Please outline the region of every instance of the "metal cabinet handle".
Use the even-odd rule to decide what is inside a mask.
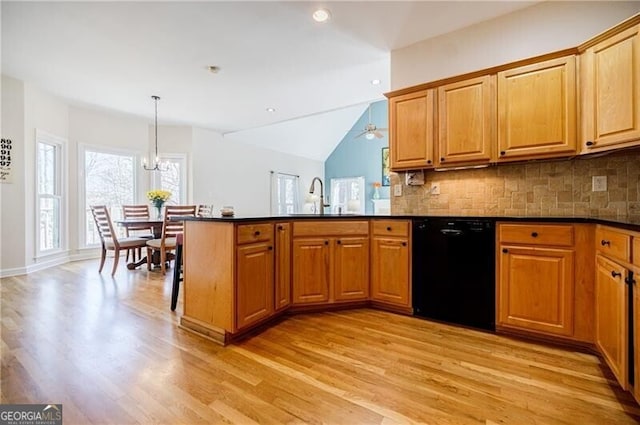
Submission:
[[[402,242],[402,246],[407,246],[407,242]]]
[[[441,157],[440,160],[440,162],[445,162],[445,158],[443,157]]]
[[[537,232],[533,232],[532,231],[531,236],[535,238],[538,237],[539,234]]]
[[[615,277],[619,277],[623,275],[619,272],[613,271],[611,271],[611,276],[615,278]]]
[[[502,251],[502,253],[508,253],[509,252],[507,248],[503,248]]]
[[[278,227],[277,225],[277,230],[282,231],[284,229],[283,226],[279,225]]]
[[[273,246],[269,246],[268,249],[269,250],[273,250]]]
[[[502,156],[506,155],[506,152],[505,151],[501,151],[500,154]]]
[[[604,246],[610,246],[610,241],[606,240],[601,240],[601,245]]]
[[[324,243],[326,245],[330,244],[329,243],[329,241],[325,240]]]
[[[433,162],[431,160],[427,160],[427,164],[431,164]]]
[[[337,240],[337,244],[341,244],[341,240]]]
[[[586,144],[586,146],[593,146],[595,143],[592,141],[587,141]]]
[[[255,231],[254,234],[254,236],[259,236],[260,235],[260,231]]]
[[[390,226],[386,228],[387,231],[391,231],[392,229]]]

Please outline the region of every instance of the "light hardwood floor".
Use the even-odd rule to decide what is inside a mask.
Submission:
[[[97,273],[97,261],[76,262],[25,276],[1,279],[1,403],[63,403],[64,424],[294,423],[377,424],[631,424],[640,423],[640,409],[627,393],[620,390],[610,372],[595,356],[368,309],[293,316],[251,338],[224,348],[177,328],[181,305],[174,314],[170,310],[170,273],[164,278],[157,272],[118,270],[115,278]]]

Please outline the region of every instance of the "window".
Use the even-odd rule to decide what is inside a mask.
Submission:
[[[331,179],[331,212],[335,214],[342,213],[348,213],[365,214],[365,208],[364,177],[355,177],[351,178],[337,178]]]
[[[170,191],[172,195],[167,203],[174,205],[183,205],[187,203],[186,176],[186,155],[173,154],[175,155],[164,155],[160,157],[162,171],[153,173],[152,188]]]
[[[121,218],[121,205],[135,203],[136,197],[136,157],[134,153],[85,147],[81,151],[80,157],[83,162],[84,203],[83,207],[84,227],[84,246],[96,245],[100,242],[90,209],[90,205],[105,205],[110,208],[110,213],[113,220]]]
[[[36,242],[36,257],[60,251],[63,247],[63,219],[65,215],[63,209],[65,204],[63,196],[64,178],[64,147],[67,141],[37,129],[36,134],[36,219],[37,223]]]
[[[299,206],[299,177],[296,175],[272,172],[272,214],[281,215],[294,214],[298,212]]]

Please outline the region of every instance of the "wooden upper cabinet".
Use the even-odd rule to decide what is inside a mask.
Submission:
[[[429,89],[415,92],[395,97],[389,98],[389,113],[391,170],[432,168],[433,164],[434,130],[434,89]]]
[[[494,161],[495,141],[496,110],[495,101],[496,96],[495,85],[495,74],[480,77],[448,84],[438,88],[438,142],[437,167],[452,165],[489,163]]]
[[[587,49],[581,56],[582,122],[582,153],[595,152],[620,147],[626,147],[640,144],[640,24],[604,40]]]
[[[515,160],[569,156],[576,152],[576,60],[574,55],[561,58],[549,60],[499,72],[497,76],[498,98],[498,158],[500,162]]]

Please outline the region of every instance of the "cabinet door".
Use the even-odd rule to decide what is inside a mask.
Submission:
[[[619,382],[623,389],[627,389],[628,375],[627,365],[628,357],[628,290],[625,280],[627,272],[624,268],[600,255],[597,255],[596,266],[596,345]]]
[[[334,299],[338,301],[347,300],[366,300],[369,296],[369,242],[368,238],[358,237],[344,237],[335,239],[333,260],[334,270]]]
[[[633,348],[634,358],[633,362],[634,366],[634,386],[633,393],[637,402],[640,403],[640,285],[637,284],[640,283],[640,267],[637,267],[630,279],[633,286]]]
[[[410,290],[410,263],[409,248],[407,239],[395,238],[384,238],[376,237],[372,239],[371,262],[371,299],[377,301],[394,304],[407,307],[411,307]]]
[[[457,165],[464,163],[481,164],[493,161],[494,144],[496,144],[495,135],[496,118],[495,105],[496,92],[495,85],[495,76],[484,76],[472,79],[449,84],[438,88],[438,120],[439,124],[438,131],[438,166]]]
[[[434,126],[434,90],[424,90],[389,99],[390,150],[391,160],[391,169],[414,169],[429,168],[433,166]]]
[[[237,328],[241,329],[246,326],[269,316],[273,313],[274,309],[273,295],[274,291],[273,254],[273,246],[269,243],[259,243],[237,247],[237,254]]]
[[[498,316],[499,324],[538,332],[566,336],[571,336],[573,332],[574,306],[574,250],[537,247],[522,247],[502,246],[499,255],[499,311]]]
[[[291,227],[290,223],[278,223],[276,226],[276,250],[275,273],[275,309],[279,310],[288,306],[291,301]]]
[[[309,303],[318,303],[327,302],[329,298],[329,264],[330,240],[322,238],[300,238],[293,241],[293,267],[292,302],[300,304]]]
[[[499,72],[497,77],[498,93],[498,129],[499,161],[508,161],[513,159],[540,158],[559,156],[568,156],[576,152],[576,108],[575,56],[570,56]]]
[[[608,149],[612,147],[624,147],[640,143],[640,26],[635,26],[608,39],[588,49],[581,57],[581,63],[583,99],[583,153]]]

